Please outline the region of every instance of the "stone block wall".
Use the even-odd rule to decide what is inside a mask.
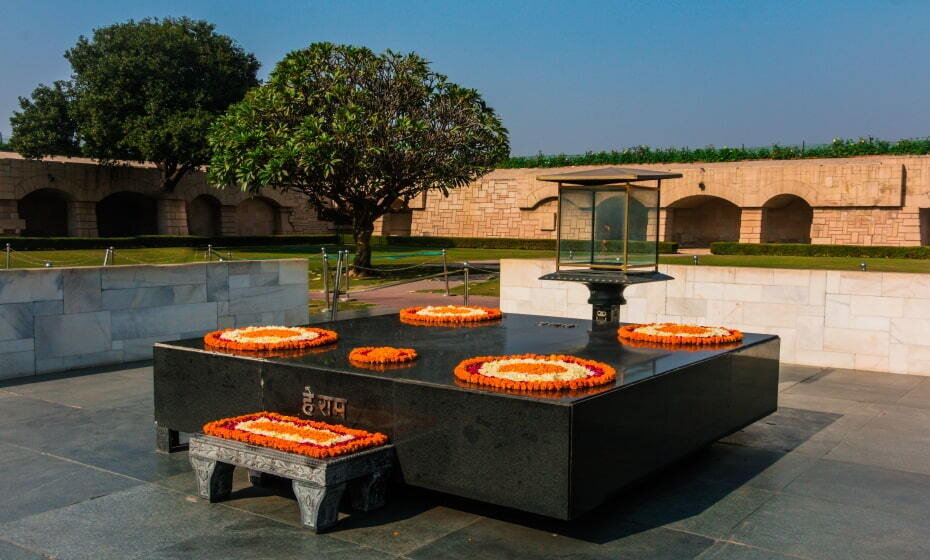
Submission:
[[[627,322],[650,322],[663,321],[726,326],[746,331],[776,334],[781,337],[781,359],[786,362],[807,365],[930,375],[930,275],[897,273],[660,265],[660,270],[675,280],[629,287],[624,294],[629,303],[622,308],[621,320]],[[509,312],[589,319],[591,315],[587,289],[582,284],[538,280],[541,275],[554,271],[554,262],[550,260],[502,260],[501,265],[501,309]]]
[[[0,271],[0,379],[11,378],[150,358],[154,342],[201,336],[210,330],[255,324],[300,325],[308,323],[308,287],[307,262],[303,259],[225,262],[184,264],[12,270]]]

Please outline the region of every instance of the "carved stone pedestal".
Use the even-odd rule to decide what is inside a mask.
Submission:
[[[255,485],[265,485],[268,474],[290,479],[299,506],[303,526],[318,532],[337,524],[340,501],[348,486],[354,507],[367,512],[385,504],[386,476],[393,462],[394,448],[389,445],[329,459],[316,459],[305,456],[205,435],[195,435],[190,438],[189,456],[191,464],[196,474],[200,496],[213,503],[227,498],[231,492],[233,471],[236,466],[248,468],[250,480]]]

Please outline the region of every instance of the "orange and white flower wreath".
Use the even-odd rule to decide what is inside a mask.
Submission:
[[[418,356],[415,350],[410,348],[386,347],[362,347],[356,348],[350,351],[348,358],[351,362],[356,362],[364,364],[394,364],[408,362],[415,360]]]
[[[494,320],[502,317],[501,309],[476,306],[448,305],[446,306],[428,306],[405,308],[400,311],[400,316],[402,320],[418,323],[441,324],[455,324],[481,322]]]
[[[713,326],[704,326],[669,323],[649,323],[647,324],[634,324],[622,326],[618,330],[618,337],[623,340],[683,345],[712,345],[739,341],[743,339],[743,333],[739,330]]]
[[[611,383],[616,379],[616,370],[607,364],[567,355],[547,355],[526,354],[522,355],[474,357],[463,361],[453,371],[458,379],[471,383],[509,389],[540,391],[549,391],[589,387]]]
[[[241,416],[223,419],[208,423],[203,428],[204,434],[318,458],[322,458],[341,455],[385,444],[388,440],[387,435],[349,428],[339,425],[302,419],[270,412],[260,412]]]
[[[339,339],[336,332],[324,329],[309,327],[251,326],[247,327],[225,329],[209,333],[204,337],[204,341],[207,345],[226,349],[258,351],[289,349],[299,349],[315,347],[333,343]]]

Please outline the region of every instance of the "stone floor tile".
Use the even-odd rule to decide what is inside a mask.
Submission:
[[[832,460],[818,460],[816,464],[802,474],[784,489],[785,493],[871,508],[895,514],[899,513],[920,516],[930,515],[930,476]]]
[[[226,527],[253,518],[247,514],[221,505],[186,499],[180,494],[150,485],[143,485],[64,508],[28,517],[0,525],[0,538],[67,560],[96,560],[142,556],[151,551],[207,534],[222,535]]]
[[[829,413],[784,407],[780,407],[776,412],[761,420],[720,440],[724,443],[754,447],[782,453],[790,452],[839,419],[841,415]]]
[[[930,409],[930,377],[925,377],[921,382],[902,397],[896,404],[903,406],[916,407],[926,409]]]
[[[816,382],[843,383],[855,385],[874,387],[895,388],[909,390],[919,384],[923,378],[922,376],[899,374],[891,374],[836,368],[832,368]]]
[[[63,457],[135,478],[146,480],[153,480],[186,472],[189,468],[186,457],[156,453],[154,449],[154,436],[150,403],[140,403],[130,407],[106,409],[79,409],[65,408],[57,414],[18,422],[13,429],[0,429],[0,442],[6,442]]]
[[[660,527],[648,527],[630,523],[614,523],[607,527],[596,522],[590,525],[577,522],[569,532],[555,532],[495,519],[483,519],[407,555],[415,560],[442,559],[473,559],[485,558],[522,560],[564,558],[595,559],[600,558],[620,560],[648,558],[652,560],[673,559],[677,560],[694,558],[711,546],[713,541],[704,537]]]
[[[0,508],[0,523],[10,521],[92,499],[140,484],[138,481],[77,464],[15,446],[0,443],[0,494],[3,504]]]
[[[679,468],[681,475],[730,485],[734,487],[745,486],[773,491],[781,490],[798,476],[815,463],[815,458],[795,453],[786,453],[745,446],[715,443],[682,462]]]
[[[915,517],[805,497],[783,494],[774,497],[737,526],[729,536],[728,540],[777,551],[783,554],[819,559],[857,560],[862,559],[916,559],[930,557],[930,519],[926,516]]]
[[[0,538],[0,557],[4,560],[40,560],[46,558],[48,558],[37,553],[26,549],[9,542],[4,541]]]
[[[392,554],[405,555],[480,520],[480,515],[464,509],[443,505],[443,496],[430,493],[411,491],[400,494],[396,491],[389,496],[388,506],[368,513],[352,511],[347,517],[341,517],[339,525],[330,535],[335,538]],[[452,503],[458,503],[457,499],[452,499]]]
[[[0,400],[0,433],[8,431],[12,425],[35,420],[39,420],[71,411],[75,408],[60,404],[21,396],[9,390],[3,389],[3,396]]]
[[[719,541],[696,558],[699,560],[792,560],[798,558],[793,556],[786,556],[773,551],[763,549],[746,545]]]
[[[153,392],[151,366],[138,368],[102,371],[98,373],[76,376],[54,376],[31,383],[9,387],[5,389],[16,394],[74,407],[89,408],[96,407],[100,408],[124,406],[128,402],[132,402],[144,399],[151,401]]]
[[[860,428],[849,433],[847,437],[826,455],[825,458],[930,475],[930,410],[901,406],[895,406],[885,410],[867,422]]]
[[[136,556],[135,560],[176,560],[180,558],[188,558],[200,560],[276,560],[294,558],[303,558],[340,560],[347,558],[363,560],[378,560],[396,558],[390,555],[300,528],[272,526],[260,517],[225,526],[221,533],[201,535]]]
[[[797,394],[841,399],[858,402],[884,404],[892,404],[896,402],[914,387],[911,385],[903,385],[871,384],[855,383],[842,378],[832,379],[830,374],[812,383],[800,382],[785,390],[782,395],[798,393]],[[895,377],[900,374],[882,374]]]
[[[641,525],[655,527],[663,526],[713,538],[720,538],[728,534],[732,528],[774,496],[771,492],[747,486],[724,484],[693,478],[681,477],[669,482],[661,481],[648,485],[631,495],[621,497],[611,503],[617,505],[600,508],[592,515],[605,519],[621,518]]]

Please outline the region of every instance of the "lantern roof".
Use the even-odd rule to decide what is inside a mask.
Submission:
[[[594,186],[599,185],[604,185],[621,182],[656,180],[682,178],[682,174],[678,173],[655,171],[640,169],[612,167],[565,173],[546,175],[540,175],[535,178],[540,181],[556,182],[574,185]]]

